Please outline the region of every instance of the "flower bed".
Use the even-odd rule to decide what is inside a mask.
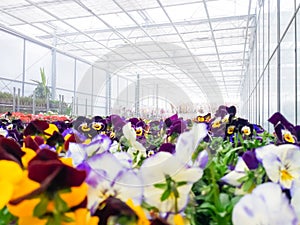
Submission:
[[[105,117],[96,116],[92,118],[80,117],[73,119],[59,116],[11,114],[3,114],[0,126],[0,181],[1,185],[0,202],[0,224],[17,224],[21,225],[42,224],[81,224],[123,224],[151,225],[216,224],[273,224],[300,224],[300,128],[291,124],[279,113],[275,113],[268,121],[274,125],[275,133],[271,135],[261,127],[237,116],[235,107],[220,106],[214,115],[200,115],[190,120],[184,120],[175,115],[165,120],[153,121],[137,118],[121,118],[118,114]]]

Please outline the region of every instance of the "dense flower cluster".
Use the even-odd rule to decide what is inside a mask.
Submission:
[[[29,121],[25,115],[10,113],[3,114],[0,123],[0,182],[1,186],[0,201],[0,224],[15,224],[24,225],[35,224],[56,225],[63,224],[92,225],[129,224],[144,225],[247,224],[287,224],[296,225],[300,223],[300,131],[299,126],[294,126],[279,113],[275,113],[269,120],[274,126],[275,134],[270,134],[261,127],[237,116],[235,107],[220,106],[213,116],[210,112],[185,121],[176,114],[164,120],[150,121],[140,118],[123,118],[118,115],[86,117],[69,118],[56,116],[52,117],[31,115]]]

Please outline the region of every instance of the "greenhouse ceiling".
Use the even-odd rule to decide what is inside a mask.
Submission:
[[[138,73],[141,79],[150,77],[164,79],[175,82],[191,96],[199,98],[208,98],[223,99],[228,102],[238,102],[244,75],[247,66],[253,33],[255,32],[255,15],[256,1],[233,0],[79,0],[0,0],[0,25],[4,26],[30,36],[70,54],[84,59],[94,64],[103,65],[110,64],[106,69],[112,74],[117,74],[134,80]],[[168,82],[160,84],[167,88]]]

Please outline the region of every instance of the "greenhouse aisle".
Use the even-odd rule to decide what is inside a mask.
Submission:
[[[0,225],[213,225],[267,224],[278,225],[300,225],[300,7],[300,0],[107,0],[0,0]]]

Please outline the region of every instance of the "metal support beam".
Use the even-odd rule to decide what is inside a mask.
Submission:
[[[112,89],[111,84],[111,75],[108,73],[106,73],[106,115],[110,115],[111,113],[111,87]]]
[[[159,86],[160,85],[156,84],[156,116],[158,120],[159,112]]]
[[[17,109],[16,107],[18,113],[19,111],[20,113],[20,95],[21,91],[19,87],[18,89],[17,96]]]
[[[36,111],[36,96],[35,92],[33,92],[32,105],[32,114],[34,115]]]
[[[209,26],[210,28],[212,40],[214,44],[215,50],[217,55],[219,67],[222,75],[223,77],[223,82],[227,95],[228,98],[228,92],[224,76],[223,71],[222,65],[220,60],[220,56],[218,48],[215,37],[213,30],[211,19],[209,14],[206,2],[208,0],[203,0],[203,4],[205,9],[208,21]]]
[[[231,16],[215,18],[211,18],[211,22],[215,23],[218,22],[226,22],[242,20],[246,20],[248,19],[248,15],[242,15],[238,16]],[[195,19],[197,20],[193,20],[183,21],[173,22],[175,26],[193,26],[203,24],[207,24],[208,20],[206,19]],[[147,28],[160,28],[169,27],[171,23],[167,22],[165,23],[161,23],[149,24],[148,23]],[[101,33],[111,32],[110,28],[106,29],[100,29],[88,30],[84,32],[87,34],[92,34],[90,35]],[[63,33],[58,33],[57,36],[60,37],[76,36],[82,34],[79,32],[65,32]],[[129,31],[139,29],[139,28],[139,25],[131,26],[122,27],[118,28],[118,31],[122,32],[123,31]],[[41,35],[37,37],[39,38],[46,39],[52,38],[52,36],[50,35]],[[254,14],[250,14],[251,18],[257,16]]]
[[[25,81],[26,65],[26,41],[24,38],[23,43],[23,65],[22,80],[22,97],[24,97]]]
[[[91,88],[91,93],[92,91],[91,98],[91,115],[93,115],[94,107],[94,67],[92,67],[92,79],[91,83],[92,81]]]
[[[16,112],[16,89],[17,88],[13,87],[13,107],[12,111],[15,112]]]
[[[51,96],[52,100],[55,100],[56,96],[56,49],[54,48],[51,50],[52,54],[52,68],[51,73],[52,71],[51,76]],[[55,47],[57,40],[54,36],[53,44]]]
[[[72,114],[74,114],[75,116],[76,112],[76,99],[77,95],[76,95],[77,79],[77,61],[75,58],[74,63],[74,79],[73,77],[74,83],[73,90],[72,105],[73,103],[72,108]]]
[[[140,115],[140,76],[141,75],[137,74],[136,86],[135,95],[135,111],[136,117],[139,117]]]

